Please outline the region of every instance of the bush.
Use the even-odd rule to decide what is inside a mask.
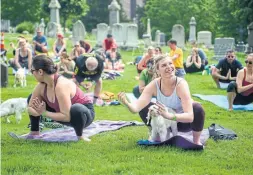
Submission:
[[[32,23],[30,22],[24,22],[20,23],[18,26],[17,24],[16,31],[18,33],[23,33],[23,31],[28,31],[30,33],[34,33],[34,27]]]

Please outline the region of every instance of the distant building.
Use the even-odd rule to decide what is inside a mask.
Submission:
[[[136,12],[137,6],[143,7],[144,5],[144,0],[120,0],[120,2],[122,6],[121,8],[123,9],[128,19],[132,19],[136,16]]]

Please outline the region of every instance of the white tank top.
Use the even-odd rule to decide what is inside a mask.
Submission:
[[[183,110],[181,101],[176,92],[176,88],[178,84],[182,79],[177,77],[176,81],[176,85],[174,91],[173,89],[173,93],[169,96],[165,96],[161,91],[161,90],[158,85],[158,81],[154,82],[156,83],[157,93],[157,101],[158,101],[166,106],[166,107],[171,108],[177,112],[175,113],[183,113]]]

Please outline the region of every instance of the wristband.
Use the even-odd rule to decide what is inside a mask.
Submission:
[[[98,97],[96,96],[92,97],[95,99],[98,99]]]
[[[45,110],[42,114],[42,117],[46,117],[46,112]]]
[[[174,115],[171,120],[176,121],[177,121],[177,118],[175,114]]]

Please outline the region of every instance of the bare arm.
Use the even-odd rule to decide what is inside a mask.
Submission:
[[[178,114],[176,114],[176,117],[178,122],[187,123],[193,122],[194,117],[193,112],[193,110],[192,101],[188,84],[185,80],[181,80],[177,87],[177,94],[178,96],[181,100],[182,106],[184,113]]]
[[[214,76],[220,78],[218,79],[226,80],[229,78],[221,75],[220,74],[220,70],[219,70],[215,67],[214,67],[212,72],[212,76],[213,74]]]
[[[144,67],[145,62],[147,59],[147,55],[145,55],[140,61],[138,64],[138,68],[139,70],[143,70],[147,67]]]
[[[155,80],[154,80],[146,86],[141,95],[134,103],[131,103],[129,102],[126,104],[129,110],[133,113],[138,113],[140,111],[149,104],[151,100],[154,93],[156,87],[155,86]]]
[[[19,50],[20,49],[16,49],[14,61],[15,65],[19,68],[21,68],[21,64],[20,66],[18,59],[19,61],[18,57],[19,59],[19,53],[20,55]]]
[[[53,51],[55,55],[57,55],[56,48],[57,41],[55,41],[53,47]]]
[[[44,90],[45,85],[41,83],[39,83],[35,88],[33,92],[32,91],[32,95],[29,102],[28,107],[28,113],[33,116],[40,116],[40,114],[38,114],[38,112],[32,107],[32,103],[35,98],[38,98],[41,102],[42,100],[42,98],[41,93],[45,91]]]
[[[186,67],[190,67],[193,63],[193,59],[191,59],[191,56],[188,56],[186,62]]]
[[[32,64],[32,54],[31,50],[27,48],[28,54],[28,66],[29,72],[31,70]]]
[[[140,93],[142,93],[145,87],[145,82],[143,80],[139,80],[139,89]]]
[[[238,93],[241,93],[246,91],[252,88],[253,88],[253,84],[248,85],[246,86],[242,86],[242,82],[244,77],[244,69],[243,69],[239,71],[237,75],[236,81],[237,85],[237,89]]]
[[[198,56],[194,62],[195,65],[199,70],[201,66],[201,60],[199,56]]]

